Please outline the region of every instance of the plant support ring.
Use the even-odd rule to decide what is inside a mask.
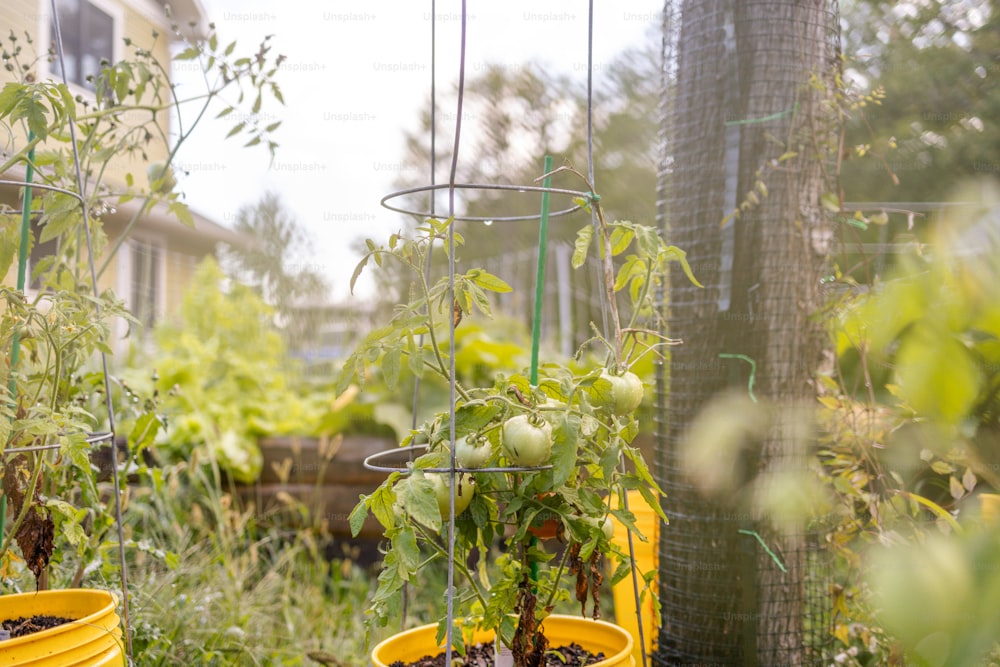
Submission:
[[[420,444],[386,450],[372,454],[364,459],[363,464],[366,469],[381,472],[399,472],[405,474],[411,473],[414,469],[409,467],[387,466],[378,465],[374,463],[381,458],[397,453],[404,453],[422,450],[427,451],[430,447],[425,444]],[[491,472],[531,472],[552,469],[552,464],[538,466],[498,467],[466,468],[467,467],[444,468],[440,467],[420,468],[422,472],[443,473],[455,472],[462,473]]]
[[[568,189],[522,185],[495,184],[457,183],[453,184],[443,184],[429,185],[396,191],[383,197],[379,202],[383,207],[396,212],[423,218],[436,217],[432,212],[421,211],[390,205],[390,201],[408,195],[420,193],[454,189],[494,191],[510,191],[522,193],[534,192],[555,194],[588,200],[592,198],[592,193]],[[539,213],[519,216],[452,216],[455,221],[492,222],[504,222],[538,220],[542,217]],[[553,211],[548,214],[550,218],[569,214],[584,208],[581,204],[574,202],[572,206],[559,210]]]
[[[2,454],[7,455],[27,452],[40,451],[59,449],[61,446],[59,443],[11,448],[6,448]],[[111,432],[100,432],[87,435],[86,443],[92,445],[102,442],[110,442],[113,435]]]

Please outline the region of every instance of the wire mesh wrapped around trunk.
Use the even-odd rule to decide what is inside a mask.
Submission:
[[[832,126],[821,102],[831,87],[808,86],[811,76],[824,83],[839,66],[838,6],[831,1],[666,0],[663,15],[663,103],[661,109],[662,158],[659,167],[657,216],[669,242],[682,248],[704,289],[692,285],[677,266],[671,268],[667,309],[668,335],[683,340],[660,369],[657,393],[659,424],[656,472],[666,494],[663,505],[671,522],[660,534],[659,565],[662,614],[654,665],[818,665],[829,631],[825,560],[817,537],[800,526],[778,528],[744,508],[702,496],[682,468],[678,448],[691,421],[712,398],[733,387],[747,388],[750,372],[755,374],[756,396],[780,406],[809,405],[815,400],[813,377],[820,360],[825,337],[811,316],[822,303],[821,278],[832,233],[818,201],[826,186],[820,148]],[[740,464],[746,481],[775,468],[805,467],[806,453],[782,419]],[[744,202],[762,179],[768,192],[739,216],[723,224],[726,214]],[[788,151],[799,152],[784,170],[773,166]]]

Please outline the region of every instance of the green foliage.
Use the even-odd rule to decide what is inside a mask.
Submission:
[[[158,377],[153,388],[160,396],[167,427],[157,445],[174,460],[186,460],[197,454],[218,459],[221,468],[241,481],[253,481],[259,474],[263,462],[256,441],[262,435],[319,435],[351,430],[352,424],[372,418],[372,409],[352,401],[353,392],[337,403],[337,395],[306,383],[288,354],[283,337],[273,323],[274,310],[251,288],[235,283],[223,291],[224,275],[215,260],[208,257],[197,269],[175,320],[161,322],[154,331],[158,350],[152,358],[139,364],[154,366]]]
[[[371,588],[367,571],[357,563],[357,548],[329,557],[319,534],[304,529],[292,535],[258,525],[255,513],[244,509],[222,490],[211,470],[184,462],[148,471],[134,490],[128,515],[130,532],[141,538],[129,544],[133,629],[133,657],[136,664],[165,667],[178,664],[219,665],[286,665],[313,664],[305,656],[334,655],[345,664],[363,664],[362,622],[364,601]]]
[[[998,29],[1000,17],[995,3],[976,3],[959,12],[948,3],[934,0],[900,9],[895,3],[864,0],[844,6],[849,29],[845,30],[846,53],[853,55],[844,65],[865,93],[881,89],[884,95],[878,104],[869,104],[864,115],[851,121],[845,144],[843,185],[855,201],[944,201],[966,179],[997,173],[1000,162],[995,124],[990,122],[1000,104],[994,55],[1000,45]],[[903,225],[894,222],[894,232],[903,233]]]
[[[275,309],[278,322],[290,343],[300,345],[315,336],[317,321],[322,312],[313,312],[327,289],[326,280],[316,271],[296,264],[295,258],[307,250],[310,240],[299,222],[286,210],[280,197],[273,193],[265,193],[257,203],[241,207],[237,213],[234,228],[246,242],[241,246],[232,245],[224,248],[220,261],[228,275],[251,287]]]
[[[938,223],[930,251],[905,257],[887,280],[841,306],[833,327],[841,376],[827,380],[822,400],[826,420],[820,455],[826,480],[838,498],[839,519],[829,537],[843,565],[845,596],[855,595],[853,604],[841,602],[842,624],[837,624],[837,636],[846,646],[851,622],[861,618],[876,635],[884,630],[900,641],[908,660],[920,665],[951,666],[974,664],[995,647],[996,629],[990,624],[1000,611],[991,592],[1000,582],[991,555],[997,532],[980,520],[979,496],[985,490],[1000,488],[996,471],[1000,456],[996,434],[1000,364],[997,249],[1000,236],[994,215],[1000,200],[992,189],[979,187],[960,193],[965,205],[951,209]]]
[[[214,30],[203,40],[188,41],[188,53],[196,54],[205,77],[205,90],[184,98],[168,79],[169,64],[159,63],[150,51],[125,40],[126,60],[104,64],[101,73],[87,83],[95,90],[94,98],[73,97],[65,84],[39,79],[35,68],[40,58],[27,54],[33,43],[29,33],[21,40],[12,31],[3,43],[2,63],[13,76],[0,91],[0,132],[6,140],[0,171],[3,178],[19,180],[32,172],[33,192],[31,230],[22,238],[20,217],[7,208],[0,209],[0,272],[7,274],[37,243],[54,242],[54,253],[33,263],[30,292],[4,286],[0,292],[0,344],[10,360],[0,372],[3,376],[0,453],[5,478],[6,514],[0,518],[0,578],[4,587],[28,588],[23,579],[30,569],[39,585],[78,586],[86,579],[110,576],[117,539],[108,538],[114,523],[114,499],[97,477],[109,471],[90,460],[108,439],[88,444],[87,435],[110,427],[106,392],[111,390],[116,421],[135,456],[151,443],[161,427],[152,400],[141,400],[120,378],[105,378],[106,365],[97,366],[97,354],[109,354],[113,321],[137,324],[113,292],[97,293],[91,274],[102,278],[137,222],[157,203],[187,224],[192,218],[179,192],[165,186],[171,161],[179,146],[190,138],[208,103],[234,89],[270,92],[281,100],[273,79],[276,70],[265,43],[245,64],[228,63],[236,44],[222,58],[217,52]],[[137,198],[140,202],[112,245],[103,224],[118,208]],[[144,172],[151,152],[169,156],[148,189],[137,186],[131,168]],[[266,137],[272,129],[247,129],[252,140]],[[115,462],[108,464],[134,473],[141,465]],[[168,132],[167,120],[173,117],[177,124]],[[150,45],[163,37],[153,33]],[[16,454],[12,449],[37,448]]]

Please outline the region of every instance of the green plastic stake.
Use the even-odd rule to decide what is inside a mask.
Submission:
[[[538,380],[538,361],[540,342],[541,321],[547,250],[547,243],[548,221],[550,206],[550,194],[547,190],[542,192],[539,234],[539,241],[532,335],[532,351],[530,371],[530,381],[533,386],[537,386]],[[545,156],[544,160],[543,173],[548,174],[552,171],[552,156]],[[542,188],[551,188],[551,176],[547,175],[543,181]]]
[[[17,289],[23,293],[27,280],[27,263],[29,251],[30,220],[32,204],[32,190],[31,185],[34,174],[34,147],[28,153],[25,179],[26,183],[22,205],[22,213],[18,265]],[[15,370],[19,362],[20,348],[20,341],[18,331],[13,332],[10,366],[11,370],[8,389],[13,402],[16,396],[16,387]],[[0,493],[0,541],[5,531],[6,505],[6,496]],[[29,131],[28,140],[30,144],[34,139],[34,134]]]
[[[537,387],[538,381],[538,362],[540,343],[540,338],[542,307],[547,250],[547,237],[550,193],[544,190],[542,194],[539,233],[539,243],[532,334],[532,352],[530,370],[530,382],[533,387]],[[546,175],[543,181],[542,188],[551,188],[551,178],[548,174],[552,171],[552,156],[547,155],[544,159],[543,171]],[[538,563],[533,560],[530,565],[530,577],[533,582],[538,582]],[[537,545],[537,537],[532,537],[531,542],[532,546]]]

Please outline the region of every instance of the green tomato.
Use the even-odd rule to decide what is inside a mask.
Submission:
[[[595,528],[599,528],[602,532],[607,540],[610,541],[614,538],[614,524],[610,514],[604,517],[603,520],[593,517],[582,517],[585,522]]]
[[[607,515],[601,523],[601,527],[604,534],[607,540],[610,541],[613,539],[615,531],[614,523],[610,515]]]
[[[611,396],[608,406],[614,414],[621,416],[633,413],[641,404],[644,394],[644,387],[639,377],[628,370],[623,375],[613,375],[604,370],[601,377],[611,382]]]
[[[163,161],[158,161],[150,164],[147,169],[147,177],[149,181],[151,189],[161,194],[166,194],[173,190],[177,183],[173,171],[172,166],[167,166]]]
[[[492,454],[492,450],[488,443],[484,442],[470,442],[467,437],[463,437],[456,440],[455,447],[455,453],[456,461],[461,468],[482,468],[488,464]]]
[[[442,519],[446,521],[449,519],[449,512],[450,496],[449,481],[450,477],[448,473],[425,473],[425,477],[430,480],[434,488],[435,496]],[[475,485],[473,477],[469,474],[461,473],[456,473],[455,480],[456,485],[455,492],[455,516],[460,515],[469,506],[475,493]]]
[[[552,445],[552,425],[542,420],[537,424],[533,423],[528,415],[517,415],[507,420],[502,427],[502,445],[504,453],[512,464],[518,466],[536,466],[545,464],[549,461]]]

